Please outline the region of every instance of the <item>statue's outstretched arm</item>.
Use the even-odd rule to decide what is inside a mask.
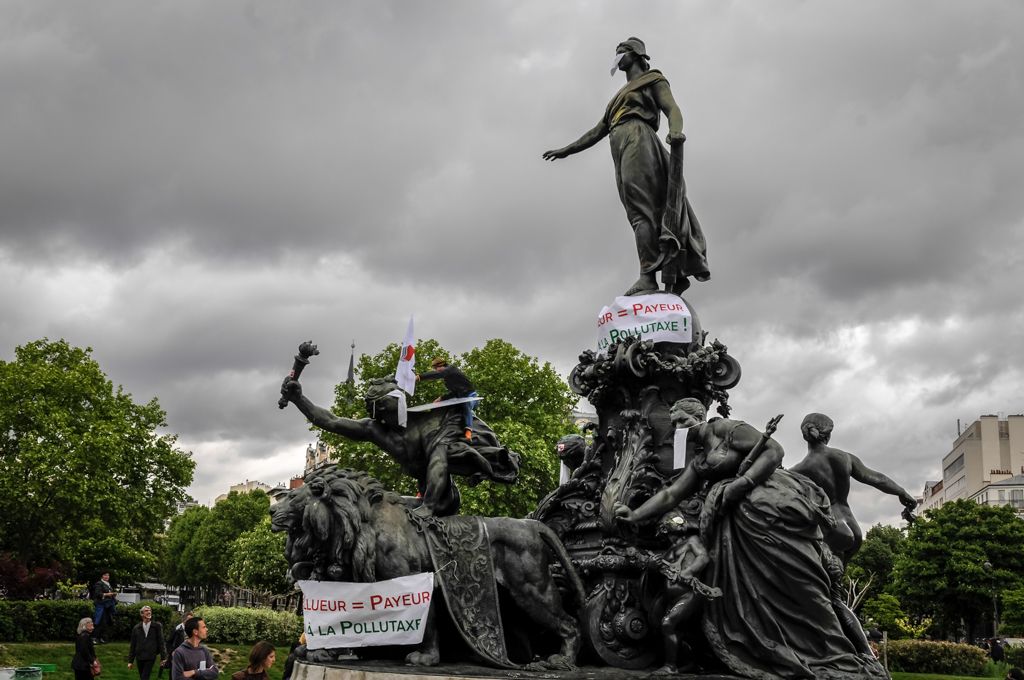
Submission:
[[[694,493],[699,485],[700,479],[692,465],[688,466],[675,482],[653,496],[639,508],[632,512],[632,518],[626,518],[625,513],[619,514],[625,519],[635,522],[642,522],[661,515],[676,507],[681,501]]]
[[[859,482],[869,485],[885,493],[899,497],[902,503],[907,506],[913,504],[916,508],[916,499],[912,496],[902,487],[885,475],[869,468],[856,456],[848,453],[851,461],[851,477]]]
[[[544,160],[552,160],[561,159],[588,149],[593,146],[609,134],[609,129],[603,117],[602,120],[593,128],[576,141],[567,146],[560,149],[547,151],[543,155]]]
[[[316,405],[303,395],[301,386],[299,382],[290,378],[286,378],[281,390],[283,395],[296,406],[303,415],[314,425],[319,428],[345,437],[357,441],[370,441],[379,446],[383,443],[384,433],[379,425],[371,419],[355,420],[337,416],[327,409]]]

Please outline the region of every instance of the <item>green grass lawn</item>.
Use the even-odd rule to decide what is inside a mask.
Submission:
[[[930,674],[907,673],[893,672],[891,675],[893,680],[980,680],[977,678],[970,678],[963,676],[957,676]],[[997,677],[1005,678],[1005,673]],[[996,677],[989,674],[987,677]]]
[[[69,667],[74,653],[74,643],[61,642],[57,643],[2,643],[0,655],[0,666],[18,666],[36,663],[52,663],[57,665],[57,672],[44,675],[44,680],[74,680],[74,674]],[[96,647],[97,655],[104,668],[99,680],[138,680],[137,669],[127,670],[128,643],[110,643]],[[208,645],[221,672],[220,680],[227,680],[231,674],[244,668],[250,649],[249,645],[232,645],[212,644]],[[893,672],[892,680],[979,680],[955,676]],[[281,680],[288,649],[285,645],[276,648],[276,661],[270,672],[270,680]],[[169,680],[169,670],[164,670],[163,680]],[[158,668],[154,668],[151,680],[157,677]]]
[[[966,678],[962,676],[953,676],[929,674],[903,673],[893,672],[892,675],[893,680],[979,680],[976,678]]]
[[[44,674],[44,680],[74,680],[74,674],[70,667],[74,651],[74,643],[60,642],[56,643],[3,643],[4,654],[0,655],[0,665],[19,666],[35,663],[51,663],[57,666],[57,672]],[[139,680],[136,666],[131,671],[127,667],[128,642],[122,642],[96,646],[96,651],[103,668],[100,680]],[[251,645],[207,645],[221,671],[220,680],[228,680],[231,674],[245,667]],[[285,661],[288,655],[288,646],[278,646],[275,651],[276,660],[269,674],[271,680],[281,680]],[[165,668],[162,680],[169,680],[170,670]],[[151,680],[156,680],[159,666],[153,669]]]

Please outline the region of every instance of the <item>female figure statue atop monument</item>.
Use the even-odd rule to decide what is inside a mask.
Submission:
[[[660,71],[650,68],[644,43],[635,37],[618,44],[612,76],[617,69],[626,73],[627,83],[610,102],[600,122],[575,142],[560,149],[545,152],[542,158],[553,161],[588,149],[605,137],[609,136],[619,195],[634,233],[640,264],[640,276],[625,294],[631,296],[659,291],[655,273],[661,271],[666,290],[678,295],[689,287],[689,276],[703,282],[710,277],[706,256],[706,244],[701,228],[686,197],[682,174],[683,120],[667,80]],[[669,125],[667,140],[672,150],[670,154],[657,138],[661,112],[666,115]]]

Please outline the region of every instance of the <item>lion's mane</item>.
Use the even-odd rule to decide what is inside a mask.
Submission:
[[[328,562],[327,575],[332,581],[371,582],[376,581],[375,572],[377,536],[372,524],[375,507],[387,496],[396,496],[391,501],[397,501],[398,497],[384,489],[380,482],[363,471],[345,468],[319,471],[307,477],[304,485],[292,490],[284,502],[288,506],[275,510],[275,523],[289,531],[288,561],[292,564],[305,561],[315,561],[318,555]]]

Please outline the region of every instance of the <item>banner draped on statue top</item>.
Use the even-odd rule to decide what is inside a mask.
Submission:
[[[434,585],[434,573],[426,572],[373,583],[355,583],[324,581],[297,581],[303,595],[303,619],[308,649],[418,644],[422,641]]]
[[[606,354],[609,346],[627,336],[634,336],[659,342],[689,343],[692,339],[692,316],[684,301],[677,296],[670,294],[653,294],[640,296],[621,296],[616,298],[612,305],[603,308],[599,317],[597,349],[599,355]]]

